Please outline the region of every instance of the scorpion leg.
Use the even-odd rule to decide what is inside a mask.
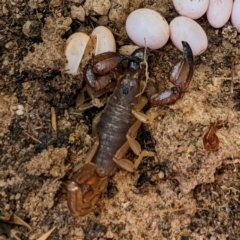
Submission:
[[[122,146],[116,153],[113,159],[116,164],[120,167],[130,172],[132,172],[137,168],[141,161],[143,157],[148,156],[155,156],[155,153],[150,151],[142,150],[140,145],[136,139],[137,132],[142,123],[142,121],[140,120],[136,120],[132,126],[130,128],[126,136],[127,140]],[[147,101],[146,97],[141,96],[138,104],[136,104],[134,108],[136,112],[140,113],[141,109],[146,105]],[[139,157],[133,162],[127,159],[123,158],[127,151],[128,151],[129,147],[130,147],[135,154]]]
[[[145,105],[146,105],[148,101],[146,97],[142,96],[141,96],[138,104],[136,104],[132,111],[132,113],[135,117],[136,118],[141,122],[146,123],[152,122],[160,113],[156,112],[150,114],[146,114],[141,111]]]
[[[92,137],[95,139],[94,144],[88,152],[85,158],[86,162],[91,162],[91,161],[95,155],[99,146],[99,137],[97,131],[97,125],[100,120],[102,112],[98,113],[94,118],[92,124]]]
[[[153,121],[158,115],[159,117],[160,112],[154,112],[150,114],[146,114],[142,112],[136,110],[132,110],[132,113],[135,117],[136,118],[143,123],[149,123]]]
[[[93,101],[85,103],[83,102],[85,101],[84,94],[82,91],[78,96],[77,99],[77,105],[76,103],[77,112],[83,112],[87,110],[88,109],[95,107],[94,103],[93,102]],[[108,97],[106,96],[103,97],[99,99],[99,100],[101,104],[105,105],[107,102]]]
[[[155,153],[146,150],[142,150],[140,145],[138,141],[135,138],[137,134],[137,132],[142,123],[138,119],[131,127],[128,132],[127,135],[127,140],[122,146],[116,153],[113,159],[114,162],[121,168],[127,171],[132,172],[136,169],[137,169],[143,157],[150,156],[155,156]],[[128,151],[129,147],[130,147],[135,154],[139,157],[133,162],[127,159],[123,158],[127,151]]]
[[[92,138],[95,140],[93,145],[88,151],[85,157],[85,161],[86,163],[90,163],[95,155],[98,149],[99,145],[99,137],[97,131],[97,125],[100,120],[102,112],[99,112],[94,118],[92,124]],[[73,171],[76,172],[83,167],[79,168],[78,166],[76,167],[75,167]]]
[[[104,89],[100,90],[96,92],[95,92],[87,85],[82,89],[77,98],[76,104],[76,108],[78,112],[84,112],[84,111],[93,107],[94,107],[94,105],[92,101],[85,103],[84,103],[85,101],[84,92],[87,92],[88,94],[92,99],[97,98],[98,98],[109,92],[112,92],[114,89],[116,85],[116,82],[112,82]],[[108,97],[104,96],[105,97],[100,98],[100,102],[104,104],[108,103],[107,102]]]

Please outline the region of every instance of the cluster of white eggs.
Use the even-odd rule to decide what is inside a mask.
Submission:
[[[86,34],[81,32],[77,32],[71,35],[67,40],[65,46],[65,54],[67,61],[65,68],[66,72],[73,75],[77,75],[79,73],[81,64],[83,67],[93,54],[96,55],[102,53],[111,51],[112,52],[116,52],[116,45],[114,37],[111,31],[107,28],[103,26],[100,26],[95,28],[89,36]]]
[[[165,45],[170,37],[173,43],[178,49],[182,51],[182,41],[185,41],[189,43],[195,56],[200,54],[206,50],[208,43],[207,37],[205,31],[197,22],[193,20],[201,17],[206,13],[209,23],[216,28],[222,27],[229,19],[231,14],[231,21],[240,33],[240,0],[211,0],[173,0],[173,3],[176,9],[181,16],[175,18],[168,24],[164,17],[159,13],[153,10],[144,8],[133,11],[128,17],[126,23],[126,30],[131,40],[138,46],[146,46],[151,49],[158,49]],[[74,75],[78,74],[81,64],[84,66],[87,61],[91,58],[92,54],[96,55],[101,53],[110,51],[115,52],[116,50],[116,44],[113,35],[109,29],[100,25],[99,27],[95,28],[90,36],[79,32],[70,36],[66,43],[65,52],[67,63],[65,67],[67,73]]]
[[[224,26],[231,16],[231,22],[240,33],[240,0],[235,0],[234,4],[232,0],[184,0],[173,0],[173,3],[177,11],[181,16],[177,17],[171,21],[169,25],[162,15],[150,9],[139,9],[132,12],[128,17],[126,23],[126,29],[129,36],[133,42],[143,47],[146,42],[146,46],[152,49],[157,49],[163,46],[167,42],[170,37],[174,45],[180,50],[182,50],[182,46],[181,41],[187,41],[191,46],[194,55],[198,55],[206,50],[208,43],[207,37],[205,32],[197,22],[193,20],[201,17],[206,13],[208,21],[213,27],[218,28]]]
[[[231,15],[231,20],[232,24],[236,27],[238,32],[240,32],[240,0],[235,0],[233,3],[233,0],[207,0],[197,1],[189,0],[185,1],[179,0],[173,0],[173,3],[175,8],[180,15],[188,17],[192,19],[197,19],[201,17],[206,13],[206,14],[209,24],[215,28],[220,28],[224,26],[227,22]]]
[[[189,18],[181,16],[173,19],[169,25],[164,17],[159,13],[153,10],[143,8],[133,11],[128,17],[126,23],[126,30],[131,40],[136,44],[140,46],[144,46],[145,45],[151,49],[156,49],[160,48],[165,45],[169,38],[170,37],[173,43],[178,49],[182,51],[182,41],[187,41],[191,47],[194,55],[197,55],[201,53],[206,50],[208,43],[207,37],[205,32],[199,24],[193,20]]]
[[[20,116],[24,114],[24,106],[22,105],[17,105],[17,107],[16,114]]]

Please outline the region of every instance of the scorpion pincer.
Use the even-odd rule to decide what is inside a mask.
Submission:
[[[74,172],[70,180],[67,184],[67,200],[69,209],[74,216],[83,216],[92,211],[101,195],[106,189],[109,177],[113,175],[118,167],[126,170],[132,173],[138,166],[144,156],[154,156],[154,152],[142,150],[139,143],[135,139],[138,130],[142,122],[148,122],[153,120],[159,114],[147,115],[142,112],[143,107],[147,104],[148,100],[155,105],[163,105],[170,104],[176,101],[187,88],[191,80],[193,72],[193,58],[192,51],[187,42],[183,42],[183,46],[184,52],[182,60],[174,66],[170,79],[170,81],[176,86],[159,94],[152,84],[148,90],[148,99],[141,94],[143,89],[141,80],[144,76],[144,71],[140,67],[140,63],[143,59],[144,53],[144,48],[139,48],[130,56],[121,55],[116,53],[106,53],[95,56],[92,60],[85,68],[84,73],[87,84],[94,90],[99,90],[109,85],[113,76],[111,70],[117,67],[120,62],[125,59],[129,60],[129,67],[124,71],[115,88],[104,110],[94,118],[92,126],[92,132],[93,136],[96,140],[93,146],[88,152],[85,160],[86,164]],[[133,162],[123,157],[130,148],[139,157]]]

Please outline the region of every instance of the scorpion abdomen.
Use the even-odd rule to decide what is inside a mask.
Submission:
[[[138,99],[136,96],[139,91],[139,82],[140,82],[134,72],[134,75],[129,74],[117,84],[117,86],[115,90],[111,96],[107,105],[103,111],[99,122],[97,126],[97,130],[99,137],[101,143],[92,161],[94,163],[97,165],[97,170],[98,174],[102,176],[106,175],[108,176],[113,174],[116,169],[116,165],[113,158],[118,149],[126,142],[126,135],[128,131],[131,126],[136,120],[131,111],[138,101]]]

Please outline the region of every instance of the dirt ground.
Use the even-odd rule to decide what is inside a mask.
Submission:
[[[240,37],[229,22],[221,29],[213,29],[208,23],[205,16],[197,21],[207,33],[209,45],[206,51],[195,59],[195,70],[193,80],[188,90],[180,100],[171,107],[152,107],[149,111],[159,111],[160,115],[152,124],[146,124],[140,129],[138,137],[143,148],[156,151],[156,158],[145,158],[136,172],[132,174],[121,170],[109,181],[107,191],[98,204],[96,210],[84,217],[72,217],[67,207],[65,185],[75,165],[84,164],[84,156],[92,144],[91,133],[91,121],[100,109],[94,108],[81,114],[76,114],[75,106],[77,95],[82,87],[82,74],[73,77],[64,73],[65,58],[63,52],[65,40],[74,32],[81,31],[89,34],[97,25],[106,25],[113,31],[118,47],[131,43],[125,31],[125,21],[128,14],[135,9],[143,7],[158,10],[169,22],[178,15],[170,0],[130,0],[51,0],[47,1],[37,0],[2,0],[0,4],[0,139],[1,149],[0,168],[0,240],[11,239],[37,239],[54,226],[56,228],[48,239],[135,239],[212,239],[240,239],[240,121],[240,49]],[[162,82],[161,88],[169,87],[168,75],[173,63],[182,55],[169,41],[163,48],[155,51],[149,61],[150,76]],[[213,153],[205,152],[203,145],[203,137],[212,122],[218,122],[217,134],[220,141],[219,149]],[[30,231],[24,226],[6,223],[13,213],[29,224],[34,230]],[[51,108],[56,109],[57,131],[52,128],[51,117]],[[18,110],[23,111],[22,115],[17,114]]]

